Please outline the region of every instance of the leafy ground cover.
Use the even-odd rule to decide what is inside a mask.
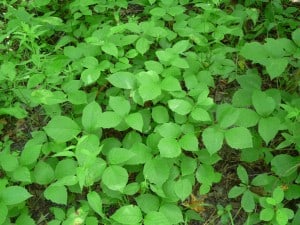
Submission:
[[[32,225],[36,224],[61,225],[140,225],[247,224],[300,225],[300,94],[300,12],[298,3],[286,1],[166,0],[37,0],[33,1],[3,0],[0,4],[0,62],[0,224]]]

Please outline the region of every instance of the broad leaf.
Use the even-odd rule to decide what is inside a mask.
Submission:
[[[106,168],[102,176],[102,182],[110,189],[116,191],[123,191],[128,181],[128,174],[127,170],[120,166],[116,165],[113,165]]]
[[[137,112],[136,113],[132,113],[126,116],[125,119],[126,124],[130,127],[141,132],[142,132],[144,124],[143,118],[141,114],[142,113]]]
[[[168,101],[168,105],[171,110],[180,115],[185,115],[191,112],[192,108],[192,104],[189,101],[181,99],[173,99]]]
[[[109,105],[112,109],[115,112],[121,116],[128,114],[130,111],[130,102],[122,96],[110,96],[109,101]]]
[[[275,117],[270,117],[266,118],[261,118],[259,121],[258,127],[258,131],[260,135],[266,143],[267,144],[275,137],[279,130],[281,125],[280,122],[279,118]]]
[[[237,127],[229,129],[225,133],[225,139],[228,145],[233,148],[238,149],[242,149],[249,148],[253,147],[252,135],[248,129],[243,127]]]
[[[181,209],[175,204],[168,203],[163,205],[162,205],[159,210],[159,212],[162,212],[164,214],[171,224],[179,224],[183,222],[183,217]]]
[[[205,146],[210,154],[212,155],[220,150],[223,144],[224,135],[223,132],[214,127],[209,127],[205,129],[202,134],[202,139]]]
[[[161,157],[172,158],[174,158],[180,155],[181,153],[181,149],[179,144],[176,139],[172,138],[163,138],[159,141],[158,146],[158,148],[160,152]]]
[[[254,91],[252,97],[252,102],[256,112],[262,116],[267,116],[271,114],[274,110],[276,105],[275,106],[275,102],[273,98],[268,96],[267,95],[265,92],[259,91]]]
[[[87,198],[88,202],[91,207],[98,215],[103,216],[102,207],[102,200],[100,196],[97,192],[93,191],[88,193]]]
[[[99,118],[97,126],[104,128],[111,128],[115,127],[121,123],[122,119],[122,117],[118,114],[115,112],[111,111],[107,111],[102,113],[99,115]]]
[[[123,206],[116,211],[110,218],[122,224],[129,225],[138,224],[141,222],[142,218],[142,213],[139,207],[132,205],[125,205],[127,206]]]
[[[99,127],[96,121],[99,121],[99,117],[102,111],[100,105],[94,101],[85,106],[84,110],[83,108],[82,119],[82,124],[86,131],[91,132],[95,131]]]
[[[167,180],[170,174],[170,166],[167,160],[168,159],[159,158],[155,158],[146,162],[144,166],[143,172],[145,179],[147,179],[151,182],[156,184],[161,185]]]
[[[55,116],[57,117],[53,117],[50,121],[44,128],[48,136],[49,136],[58,142],[66,142],[71,140],[77,136],[80,132],[81,131],[79,126],[73,120],[68,117],[64,116]]]
[[[144,221],[144,225],[171,225],[171,224],[167,218],[162,212],[157,212],[154,211],[150,212],[145,216]]]
[[[21,203],[25,201],[32,196],[24,187],[18,186],[9,186],[0,191],[0,198],[5,205],[15,205]]]
[[[119,88],[128,89],[133,89],[135,85],[135,78],[133,74],[129,72],[117,72],[113,74],[109,76],[108,76],[107,80],[114,86]]]
[[[142,194],[135,198],[135,200],[143,212],[148,213],[152,211],[157,211],[159,207],[160,203],[158,196],[152,194],[146,193],[147,194]]]
[[[179,143],[181,147],[182,148],[187,151],[197,151],[199,150],[198,145],[198,139],[195,134],[191,133],[189,133],[184,135],[180,138]]]
[[[44,195],[46,199],[52,201],[54,203],[66,205],[67,204],[67,200],[68,196],[67,189],[63,186],[59,186],[51,185],[47,187],[44,192]]]
[[[187,179],[179,179],[179,180],[175,182],[174,188],[175,194],[182,200],[180,201],[184,201],[187,197],[191,195],[192,191],[192,183]]]

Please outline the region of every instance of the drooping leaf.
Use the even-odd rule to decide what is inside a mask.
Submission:
[[[68,117],[64,116],[55,116],[57,117],[53,117],[50,121],[44,128],[48,136],[49,136],[58,142],[66,142],[74,138],[79,134],[81,130],[77,123]]]

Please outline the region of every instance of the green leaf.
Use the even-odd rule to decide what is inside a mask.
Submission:
[[[118,50],[115,44],[108,42],[106,42],[102,47],[101,45],[102,50],[106,53],[115,57],[118,58]]]
[[[148,213],[152,211],[157,211],[160,205],[160,201],[158,197],[157,196],[152,194],[146,193],[147,194],[142,194],[135,198],[135,200],[143,212]]]
[[[255,204],[254,197],[252,192],[248,190],[247,190],[243,193],[241,201],[241,205],[244,210],[249,213],[253,211],[255,208]]]
[[[167,123],[165,123],[156,127],[155,130],[163,137],[174,138],[178,138],[180,135],[182,131],[181,132],[181,128],[178,124],[171,122]]]
[[[197,107],[198,108],[194,108],[191,113],[191,116],[194,120],[202,122],[207,122],[211,121],[211,117],[207,110],[202,109]]]
[[[23,187],[19,186],[9,186],[0,191],[0,198],[5,205],[15,205],[23,202],[33,196]]]
[[[156,98],[161,95],[161,88],[159,84],[155,82],[146,82],[140,86],[138,90],[139,93],[144,102],[155,99]]]
[[[281,208],[277,210],[276,213],[276,220],[279,225],[284,225],[288,224],[288,219],[289,219],[287,214],[285,208]]]
[[[3,170],[8,172],[12,172],[13,171],[17,168],[19,163],[18,162],[18,158],[15,156],[11,154],[2,152],[0,154],[0,164]]]
[[[52,201],[54,203],[60,204],[67,205],[67,201],[68,195],[66,187],[62,186],[59,186],[51,185],[47,187],[44,192],[44,195],[46,199]]]
[[[277,175],[281,177],[285,177],[289,176],[296,171],[297,171],[297,168],[300,162],[299,157],[298,159],[294,157],[287,154],[279,154],[281,155],[277,155],[272,159],[271,163],[272,167],[272,172],[273,170],[276,174]]]
[[[162,17],[166,14],[166,10],[164,8],[158,7],[153,8],[151,11],[150,9],[150,14],[154,16],[161,17]]]
[[[174,51],[175,52],[178,54],[180,54],[184,52],[190,48],[191,46],[191,45],[188,40],[182,40],[180,41],[179,41],[172,46],[172,48]]]
[[[36,165],[33,174],[34,178],[36,183],[43,185],[51,183],[51,182],[54,178],[54,171],[52,167],[50,165],[43,161],[39,161]]]
[[[49,137],[53,138],[55,141],[60,142],[66,142],[71,140],[77,136],[80,132],[81,130],[79,126],[71,119],[65,116],[54,116],[50,121],[44,128],[44,129]]]
[[[140,208],[136,206],[132,205],[125,205],[127,206],[123,206],[116,211],[110,218],[111,218],[119,223],[127,225],[131,225],[140,223],[142,219],[142,214]]]
[[[59,91],[54,91],[54,92],[44,89],[40,89],[33,91],[31,94],[31,100],[36,103],[40,104],[41,103],[47,105],[53,105],[65,102],[66,100],[67,102],[66,96],[63,92]]]
[[[161,86],[162,90],[169,91],[167,92],[177,91],[181,91],[181,86],[179,80],[171,76],[167,76],[169,77],[164,78],[161,83]]]
[[[239,178],[243,184],[248,184],[249,180],[247,171],[246,170],[243,166],[239,165],[238,164],[237,170],[237,174]]]
[[[259,120],[259,115],[254,111],[250,109],[244,108],[240,108],[239,111],[240,111],[239,116],[235,124],[238,126],[244,127],[246,128],[251,127],[256,126]]]
[[[192,192],[192,183],[187,179],[179,179],[179,180],[175,182],[174,188],[175,194],[179,197],[181,201],[183,201],[187,198],[189,197]]]
[[[293,40],[296,44],[297,45],[300,47],[300,28],[296,29],[296,30],[292,32],[292,38]]]
[[[122,117],[115,112],[111,111],[107,111],[105,112],[104,112],[99,115],[99,119],[97,127],[98,126],[104,128],[113,128],[120,124],[122,120]]]
[[[275,200],[276,204],[277,204],[281,203],[284,199],[284,193],[282,189],[280,188],[282,187],[276,187],[273,192],[272,194],[272,198]]]
[[[228,104],[221,104],[223,105],[219,105],[217,109],[216,116],[218,123],[222,129],[228,128],[229,127],[233,125],[237,120],[239,116],[240,111],[236,108],[235,108]]]
[[[22,119],[26,117],[28,113],[24,109],[19,106],[14,106],[16,107],[2,108],[1,106],[0,111],[0,115],[9,115],[14,117],[18,119]]]
[[[271,79],[273,79],[282,75],[286,68],[289,63],[289,59],[287,58],[269,58],[266,63],[266,68],[267,72],[269,75]]]
[[[181,147],[182,148],[187,151],[197,151],[199,150],[198,146],[199,142],[198,144],[198,139],[195,134],[191,133],[189,133],[184,135],[180,138],[179,143]]]
[[[102,200],[100,196],[97,192],[93,191],[92,191],[88,193],[87,198],[88,202],[91,207],[99,216],[103,216],[102,207]]]
[[[152,116],[153,120],[157,123],[167,123],[169,121],[169,117],[168,110],[163,106],[156,106],[152,108]]]
[[[124,163],[132,158],[135,154],[131,151],[127,149],[123,148],[113,148],[108,152],[107,157],[107,159],[110,164],[120,164]]]
[[[266,209],[262,209],[260,213],[260,217],[259,219],[263,221],[271,221],[273,219],[274,215],[274,210],[271,208],[264,208]]]
[[[20,158],[20,163],[23,165],[30,165],[36,162],[39,157],[41,150],[42,145],[40,144],[35,143],[33,140],[29,140],[25,145],[24,149],[22,151]]]
[[[221,174],[214,171],[214,168],[210,165],[203,164],[199,166],[196,172],[196,178],[198,182],[202,184],[203,187],[200,188],[200,192],[201,194],[205,194],[210,191],[209,190],[213,183],[219,182],[221,178]],[[204,190],[201,190],[202,189]]]
[[[168,159],[159,158],[155,158],[146,162],[144,166],[143,172],[145,179],[148,179],[149,181],[158,185],[162,185],[168,178],[170,174],[170,166],[167,160]]]
[[[83,70],[83,72],[81,74],[81,79],[84,83],[85,86],[90,85],[96,82],[100,76],[100,70],[97,68],[90,68]]]
[[[182,176],[184,176],[188,175],[193,174],[197,166],[197,161],[194,159],[190,157],[184,156],[183,156],[181,160],[180,167]]]
[[[229,129],[225,133],[225,139],[228,145],[233,148],[235,149],[239,149],[252,148],[253,146],[252,135],[248,129],[243,127],[237,127]]]
[[[171,224],[178,224],[183,222],[183,217],[181,209],[176,205],[174,204],[165,204],[160,207],[159,212],[162,212],[164,214]]]
[[[8,213],[8,209],[5,203],[4,202],[0,202],[0,210],[1,208],[0,213],[0,224],[3,224],[7,218]]]
[[[83,126],[86,131],[91,132],[96,131],[99,127],[96,121],[99,121],[99,116],[102,112],[100,105],[94,101],[92,101],[92,102],[85,106],[82,113],[82,124]]]
[[[175,58],[171,60],[171,65],[175,67],[185,69],[189,68],[189,65],[186,59],[184,58],[179,57],[175,57]]]
[[[192,108],[192,104],[188,101],[181,99],[173,99],[168,101],[168,105],[170,109],[180,115],[186,115],[191,112]]]
[[[265,118],[261,118],[259,121],[258,128],[258,132],[259,134],[263,139],[266,142],[267,146],[269,142],[275,137],[279,130],[281,125],[280,122],[279,118],[275,117],[269,117]]]
[[[231,198],[235,198],[239,196],[244,193],[247,189],[247,187],[245,186],[235,186],[231,188],[228,194],[228,197]]]
[[[223,132],[214,127],[209,127],[205,129],[202,134],[202,139],[205,146],[210,154],[211,155],[212,155],[220,150],[223,144],[224,135]]]
[[[240,54],[245,58],[251,60],[255,63],[257,63],[264,64],[265,59],[268,57],[268,53],[267,52],[264,48],[263,45],[257,42],[253,42],[249,43],[246,43],[241,49]]]
[[[15,225],[36,225],[35,221],[26,213],[22,213],[16,220]]]
[[[147,38],[141,37],[136,43],[136,48],[138,52],[142,55],[148,51],[150,47],[150,43],[149,40],[145,39]]]
[[[158,146],[158,148],[160,152],[161,157],[170,158],[174,158],[178,157],[181,153],[181,149],[179,144],[176,139],[166,137],[168,138],[163,138],[159,141]]]
[[[13,178],[17,181],[26,182],[31,183],[31,175],[29,169],[27,167],[19,166],[18,168],[13,171]]]
[[[116,191],[123,191],[128,181],[128,175],[127,170],[120,166],[116,165],[113,165],[106,168],[102,176],[102,182],[110,189]]]
[[[167,218],[162,212],[157,212],[154,211],[150,212],[145,216],[144,221],[144,225],[171,225],[171,224]]]
[[[130,111],[130,102],[122,96],[110,96],[109,101],[109,105],[113,110],[115,112],[119,115],[122,116],[127,115]]]
[[[117,72],[113,74],[109,76],[108,76],[107,80],[114,86],[119,88],[126,89],[133,89],[135,85],[135,78],[133,74],[129,72]]]
[[[257,113],[262,116],[267,116],[271,114],[274,110],[276,105],[275,106],[275,102],[273,98],[268,96],[267,95],[265,92],[259,91],[254,91],[252,95],[252,103]]]
[[[74,159],[70,158],[65,158],[67,159],[60,160],[57,164],[55,168],[55,177],[56,179],[60,179],[65,177],[75,175],[77,166],[77,162]]]
[[[144,124],[143,117],[141,114],[142,113],[137,112],[136,113],[132,113],[126,116],[125,119],[126,124],[130,127],[141,132],[142,132]]]

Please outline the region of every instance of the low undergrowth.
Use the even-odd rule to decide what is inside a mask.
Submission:
[[[36,224],[61,225],[140,225],[245,224],[300,225],[300,155],[300,98],[299,94],[300,76],[300,37],[299,4],[286,1],[171,0],[117,0],[37,0],[33,1],[5,0],[0,2],[0,63],[0,138],[0,225],[31,225]]]

